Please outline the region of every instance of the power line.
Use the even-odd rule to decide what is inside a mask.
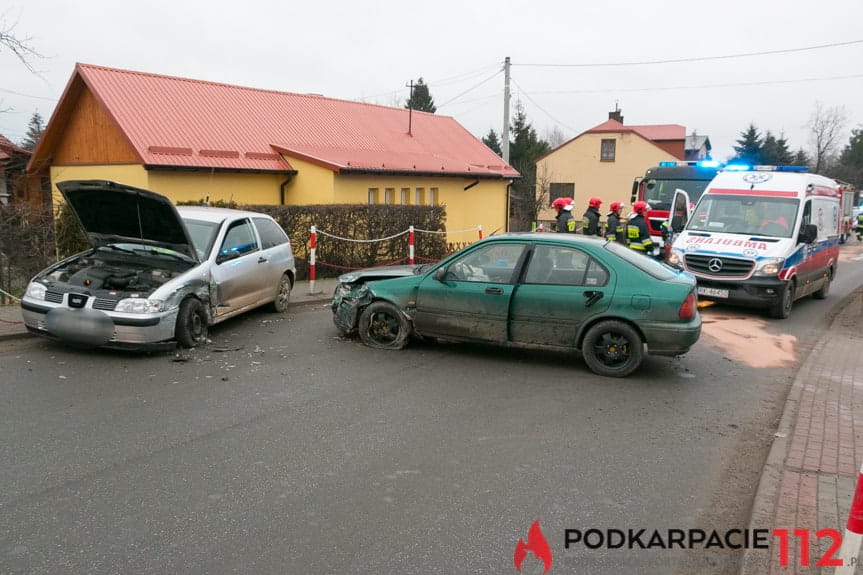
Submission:
[[[58,98],[52,98],[27,94],[6,89],[0,87],[0,92],[6,93],[18,96],[49,101],[52,102],[57,102]]]
[[[496,70],[495,73],[478,83],[464,91],[460,93],[446,102],[439,105],[442,107],[447,105],[453,102],[462,96],[466,94],[488,82],[498,76],[501,72],[501,70]]]
[[[700,89],[737,87],[788,84],[806,82],[841,80],[863,78],[863,74],[854,74],[854,75],[820,77],[815,77],[785,80],[773,80],[716,84],[712,84],[681,86],[647,87],[631,88],[619,88],[597,89],[541,91],[537,91],[531,92],[535,95],[574,94],[606,93],[613,92],[643,92]]]
[[[520,94],[523,96],[554,122],[559,125],[569,130],[574,133],[578,133],[578,130],[575,129],[560,121],[549,113],[536,102],[515,80],[511,80],[514,85],[520,90]]]
[[[513,62],[512,66],[531,67],[562,67],[579,68],[637,66],[706,61],[742,58],[801,52],[859,44],[863,43],[863,39],[850,41],[795,48],[745,53],[711,56],[645,61],[619,62],[604,63],[558,64],[538,63],[518,64]]]
[[[443,86],[472,79],[486,72],[492,68],[496,68],[501,64],[495,63],[496,64],[483,66],[483,67],[439,80],[429,81],[423,81],[427,86],[432,87]],[[374,95],[354,98],[359,101],[365,101],[386,96],[396,96],[404,91],[400,89]]]

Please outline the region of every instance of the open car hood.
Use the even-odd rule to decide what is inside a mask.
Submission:
[[[404,265],[382,266],[351,271],[339,276],[338,279],[341,283],[352,283],[359,280],[366,281],[395,278],[415,275],[422,264],[415,265]]]
[[[168,198],[157,193],[110,181],[96,180],[78,180],[61,182],[57,184],[67,203],[76,215],[86,234],[90,243],[94,248],[113,243],[136,243],[173,250],[198,261],[197,255],[187,231],[177,210]]]

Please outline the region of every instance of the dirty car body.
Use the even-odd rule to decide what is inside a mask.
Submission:
[[[534,233],[493,236],[472,245],[438,263],[424,266],[399,266],[387,275],[381,267],[342,275],[332,303],[335,324],[344,335],[357,333],[367,346],[399,350],[414,336],[522,347],[580,351],[591,370],[602,375],[621,377],[637,369],[646,353],[669,356],[685,354],[700,337],[701,321],[697,308],[694,277],[606,240],[572,235]]]
[[[48,267],[31,280],[21,304],[25,325],[30,332],[78,345],[138,349],[174,346],[192,347],[206,341],[207,327],[261,305],[270,304],[277,312],[286,310],[295,276],[295,265],[290,240],[278,224],[268,215],[245,211],[193,206],[175,207],[168,198],[156,193],[109,181],[90,180],[61,182],[57,185],[85,231],[92,248]]]

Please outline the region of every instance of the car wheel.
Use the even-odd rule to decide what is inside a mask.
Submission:
[[[828,296],[833,277],[833,272],[829,270],[827,278],[819,290],[815,291],[812,295],[813,299],[823,300]]]
[[[378,301],[370,304],[363,311],[360,317],[358,330],[362,342],[370,347],[384,349],[402,349],[407,343],[411,330],[411,326],[408,320],[399,310],[396,306],[388,302]]]
[[[288,310],[292,287],[292,283],[288,274],[283,274],[280,279],[274,300],[271,305],[272,312],[283,313]]]
[[[779,319],[785,319],[789,317],[793,305],[794,293],[794,287],[793,282],[788,281],[779,299],[770,310],[771,317]]]
[[[643,342],[639,333],[630,325],[620,321],[609,320],[599,322],[590,328],[584,338],[582,346],[582,354],[589,368],[596,374],[611,377],[624,377],[637,369],[643,360],[644,355]]]
[[[207,338],[207,327],[208,319],[205,307],[198,299],[192,298],[188,298],[181,303],[178,314],[175,330],[175,338],[180,346],[186,348],[192,348],[205,342]]]

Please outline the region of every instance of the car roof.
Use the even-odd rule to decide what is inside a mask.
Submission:
[[[482,241],[486,242],[518,239],[524,239],[544,241],[559,241],[579,244],[588,243],[606,243],[608,240],[602,237],[579,235],[579,234],[550,232],[509,232],[486,237]]]
[[[218,223],[228,219],[235,219],[243,217],[259,217],[270,218],[270,216],[262,213],[243,210],[205,206],[187,206],[177,206],[177,210],[184,219],[193,219],[210,222]]]

